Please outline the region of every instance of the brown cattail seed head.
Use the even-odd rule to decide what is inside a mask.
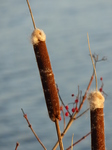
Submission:
[[[37,62],[37,63],[39,70],[40,75],[43,88],[45,98],[48,111],[49,116],[52,121],[55,121],[56,118],[60,119],[60,113],[59,100],[56,86],[53,72],[52,70],[50,61],[46,45],[45,40],[46,40],[46,36],[44,32],[41,30],[37,29],[35,30],[34,30],[32,34],[31,39],[33,46]]]

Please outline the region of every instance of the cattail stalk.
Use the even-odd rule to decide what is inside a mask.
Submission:
[[[33,24],[34,28],[34,30],[32,34],[31,39],[34,50],[35,55],[38,67],[40,75],[43,88],[45,98],[48,111],[49,116],[52,121],[55,122],[56,128],[57,130],[58,140],[60,144],[60,150],[64,150],[63,145],[60,131],[59,124],[60,112],[59,99],[57,89],[55,82],[54,75],[52,70],[50,61],[46,45],[45,40],[46,40],[46,36],[44,32],[41,30],[37,29],[34,20],[33,15],[31,10],[30,5],[28,0],[26,0],[28,5],[29,9]]]
[[[104,103],[104,97],[101,92],[97,91],[94,91],[90,93],[89,92],[88,99],[90,106],[90,111],[91,127],[91,150],[105,150],[105,140],[104,125],[104,115],[103,111]]]
[[[46,39],[46,37],[43,31],[38,29],[35,29],[32,34],[32,38],[31,38],[34,50],[37,63],[40,75],[43,88],[45,98],[48,111],[49,116],[52,121],[55,122],[58,138],[59,143],[60,147],[60,150],[63,150],[63,145],[60,131],[59,124],[60,112],[59,100],[57,88],[55,82],[54,75],[51,66],[50,60],[47,49],[45,41]]]

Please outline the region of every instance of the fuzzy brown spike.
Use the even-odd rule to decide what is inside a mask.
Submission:
[[[104,124],[104,112],[103,114],[104,100],[105,100],[104,97],[101,92],[100,92],[96,90],[97,91],[93,91],[88,94],[88,99],[90,106],[90,110],[91,126],[91,150],[105,150],[105,139]]]
[[[32,34],[32,42],[36,58],[38,67],[39,69],[41,80],[43,88],[45,98],[48,111],[49,116],[52,121],[55,121],[57,117],[58,120],[60,116],[60,113],[59,100],[56,86],[54,76],[51,65],[50,60],[47,49],[45,41],[46,37],[43,31],[38,29],[36,29]]]

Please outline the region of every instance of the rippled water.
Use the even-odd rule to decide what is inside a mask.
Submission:
[[[84,93],[92,73],[92,64],[89,55],[87,40],[87,31],[89,34],[92,53],[95,53],[99,55],[99,59],[106,55],[107,61],[97,63],[97,75],[99,80],[102,75],[104,82],[104,90],[108,95],[105,102],[105,106],[104,110],[105,114],[105,123],[106,145],[107,150],[111,150],[112,122],[111,116],[112,112],[111,105],[112,96],[111,89],[112,68],[111,70],[112,61],[111,57],[112,53],[112,3],[110,0],[104,1],[90,1],[86,0],[76,1],[46,1],[30,1],[33,13],[37,27],[45,31],[47,38],[46,42],[56,80],[59,87],[61,96],[66,104],[72,101],[71,95],[72,93],[77,94],[77,86],[79,85],[84,95]],[[33,149],[42,149],[41,147],[28,127],[26,122],[22,116],[21,107],[26,112],[31,123],[34,129],[48,150],[52,148],[57,139],[54,123],[51,122],[48,116],[44,98],[37,66],[32,46],[30,42],[30,36],[33,30],[33,26],[31,20],[26,1],[21,0],[17,1],[14,0],[10,1],[1,1],[0,6],[0,128],[0,149],[5,150],[10,149],[14,149],[17,141],[21,144],[18,149],[25,149],[29,150]],[[73,124],[63,140],[65,148],[69,146],[71,143],[72,134],[74,133],[74,141],[76,141],[90,131],[89,112]],[[75,149],[86,150],[90,150],[90,135],[89,137],[76,146]],[[86,109],[88,105],[86,101],[82,111]],[[93,82],[91,89],[95,89],[95,83]],[[60,121],[61,131],[63,128],[63,123]],[[100,87],[100,80],[97,81]]]

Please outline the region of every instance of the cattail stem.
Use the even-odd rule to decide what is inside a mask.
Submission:
[[[36,29],[32,34],[32,42],[34,50],[37,63],[40,75],[43,88],[45,98],[48,111],[49,116],[52,121],[55,122],[58,138],[58,139],[60,146],[60,150],[63,150],[63,145],[60,131],[58,119],[60,118],[60,113],[59,100],[57,88],[55,82],[54,75],[51,66],[50,60],[47,49],[45,41],[46,37],[43,31],[38,29]]]
[[[59,143],[60,149],[60,150],[64,150],[63,146],[62,139],[60,131],[59,122],[57,118],[55,121],[55,122],[57,133]]]
[[[36,25],[35,24],[33,15],[31,9],[30,5],[28,0],[26,0],[27,2],[28,7],[30,12],[31,17],[34,28],[35,29],[36,29]]]
[[[104,115],[103,111],[104,103],[104,98],[102,94],[98,91],[94,91],[90,93],[89,92],[88,99],[90,106],[90,111],[91,127],[91,150],[105,150],[105,140],[104,125]]]

